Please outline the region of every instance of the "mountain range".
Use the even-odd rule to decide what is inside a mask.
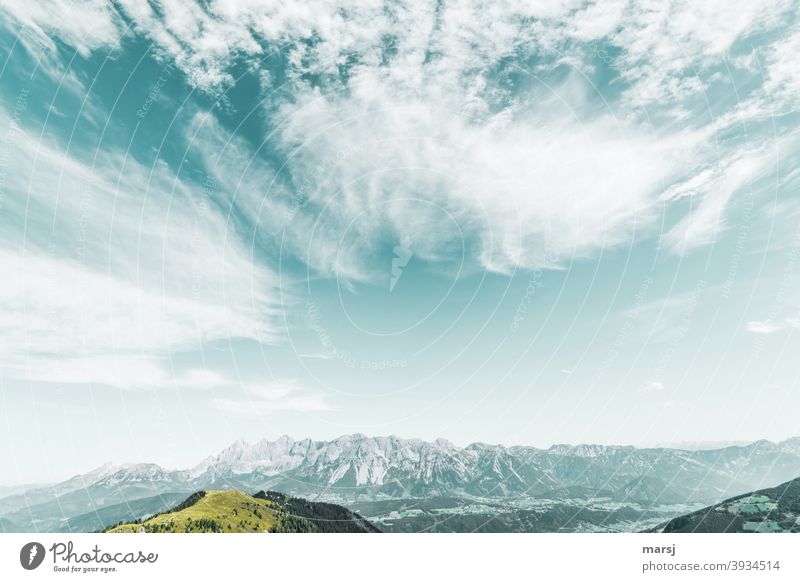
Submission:
[[[652,508],[676,505],[691,509],[717,502],[728,497],[787,481],[800,475],[800,436],[777,443],[763,441],[709,450],[590,445],[555,445],[546,449],[523,446],[509,447],[479,443],[459,448],[443,438],[432,442],[394,437],[369,437],[354,433],[328,441],[295,440],[287,436],[250,443],[239,440],[187,470],[169,470],[154,464],[105,465],[52,486],[37,487],[0,498],[0,516],[4,528],[22,531],[93,531],[121,521],[128,521],[167,510],[180,498],[199,490],[274,490],[311,499],[336,502],[352,509],[401,500],[457,499],[457,507],[504,506],[526,500],[547,500],[559,504],[595,504],[601,499],[603,511],[638,510],[640,520]]]

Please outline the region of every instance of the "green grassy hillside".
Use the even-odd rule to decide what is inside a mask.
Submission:
[[[143,521],[120,524],[104,530],[110,533],[231,533],[263,532],[284,533],[347,532],[378,532],[376,528],[359,516],[342,507],[329,504],[320,504],[288,497],[272,492],[252,496],[237,490],[197,492],[169,512],[157,515]]]

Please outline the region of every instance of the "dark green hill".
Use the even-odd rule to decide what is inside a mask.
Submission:
[[[303,498],[291,497],[275,491],[260,491],[254,495],[255,498],[267,500],[275,503],[282,507],[288,514],[311,522],[319,533],[377,533],[381,531],[371,523],[359,515],[339,505],[326,503],[311,502]]]
[[[800,532],[800,477],[773,488],[764,489],[738,496],[689,514],[674,518],[658,531],[665,533],[743,533]]]

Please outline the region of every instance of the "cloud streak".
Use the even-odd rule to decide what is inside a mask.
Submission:
[[[770,335],[784,330],[800,328],[800,319],[796,318],[788,318],[780,321],[774,321],[770,320],[762,321],[756,320],[748,321],[746,325],[746,330],[751,333],[759,335]]]
[[[331,409],[321,394],[310,390],[302,386],[295,379],[278,379],[260,384],[249,384],[245,386],[241,398],[215,398],[213,402],[217,409],[227,414],[246,417],[259,417],[278,412],[317,412]]]

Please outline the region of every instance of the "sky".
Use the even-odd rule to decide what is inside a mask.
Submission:
[[[349,433],[541,446],[585,442],[644,446],[667,442],[779,440],[800,434],[798,353],[800,254],[800,111],[800,12],[797,1],[627,2],[407,1],[141,0],[7,1],[0,10],[0,478],[6,484],[56,481],[111,460],[189,467],[238,438],[330,438]]]

